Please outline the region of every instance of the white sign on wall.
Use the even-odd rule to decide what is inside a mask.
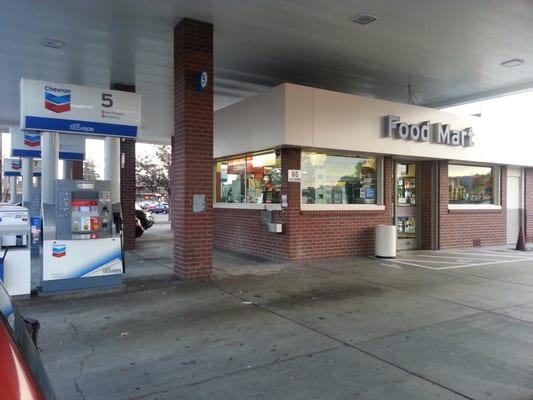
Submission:
[[[11,157],[24,157],[41,158],[41,133],[33,131],[22,131],[18,128],[12,127],[10,128],[11,138]],[[85,137],[80,135],[64,134],[59,134],[59,158],[65,160],[76,160],[83,161],[85,158]]]
[[[141,122],[141,96],[133,93],[75,85],[49,82],[26,79],[21,79],[20,84],[21,113],[20,122],[20,128],[27,130],[50,131],[100,136],[111,136],[135,138]]]
[[[289,169],[288,172],[288,182],[301,182],[301,170],[295,170]]]
[[[2,159],[2,171],[4,176],[21,176],[22,168],[22,160],[19,158],[6,158],[8,157]],[[41,176],[41,160],[33,160],[33,176]]]

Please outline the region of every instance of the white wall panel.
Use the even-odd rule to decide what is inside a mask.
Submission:
[[[215,126],[214,143],[214,158],[270,148],[284,144],[284,135],[285,89],[282,85],[215,112],[214,122]]]

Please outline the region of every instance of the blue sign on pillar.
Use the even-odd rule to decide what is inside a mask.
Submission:
[[[206,89],[208,82],[208,75],[207,71],[203,71],[198,74],[196,87],[198,91],[203,91]]]

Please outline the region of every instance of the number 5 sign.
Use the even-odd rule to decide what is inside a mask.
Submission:
[[[135,138],[141,122],[141,96],[137,94],[119,91],[81,86],[68,84],[21,79],[20,85],[21,105],[21,110],[20,128],[26,130],[49,131],[63,132],[99,136],[111,136]]]

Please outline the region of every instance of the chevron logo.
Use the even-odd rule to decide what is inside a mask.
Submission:
[[[61,244],[59,245],[54,245],[52,249],[52,256],[58,258],[60,258],[66,256],[66,246],[65,244]]]
[[[21,168],[21,161],[19,160],[12,160],[11,163],[11,168],[14,170],[20,170]]]
[[[62,88],[57,88],[46,85],[44,89],[44,108],[56,113],[60,113],[70,111],[71,95],[71,90]]]
[[[40,135],[30,134],[24,134],[24,144],[29,147],[39,147],[40,145]]]

